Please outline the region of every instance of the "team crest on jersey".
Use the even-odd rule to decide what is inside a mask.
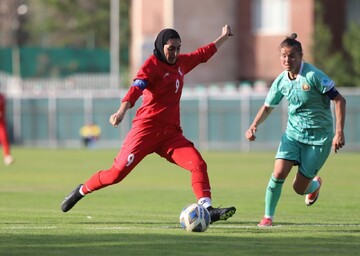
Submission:
[[[310,89],[310,85],[306,84],[303,84],[302,86],[302,90],[305,91],[309,91]]]

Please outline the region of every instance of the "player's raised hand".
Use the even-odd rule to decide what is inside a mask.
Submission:
[[[230,26],[226,24],[222,29],[222,35],[225,36],[233,36],[233,34],[232,34]]]
[[[215,45],[218,50],[219,48],[228,38],[228,37],[233,35],[231,31],[230,26],[226,24],[226,25],[222,27],[222,31],[220,36],[212,42],[215,44]]]

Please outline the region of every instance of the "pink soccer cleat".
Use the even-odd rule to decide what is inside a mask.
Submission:
[[[263,219],[261,221],[257,226],[260,227],[271,227],[272,225],[272,219],[270,218],[263,217]]]

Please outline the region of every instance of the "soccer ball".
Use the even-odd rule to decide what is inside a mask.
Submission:
[[[180,214],[180,224],[182,228],[189,232],[202,232],[206,231],[210,223],[210,215],[207,209],[201,205],[194,203],[183,208]]]

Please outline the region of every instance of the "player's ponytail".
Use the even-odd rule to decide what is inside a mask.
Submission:
[[[301,43],[297,40],[296,41],[297,35],[296,33],[293,33],[287,36],[286,36],[285,40],[282,41],[280,45],[280,49],[284,47],[292,47],[296,48],[298,52],[302,55],[303,53],[302,47]]]

